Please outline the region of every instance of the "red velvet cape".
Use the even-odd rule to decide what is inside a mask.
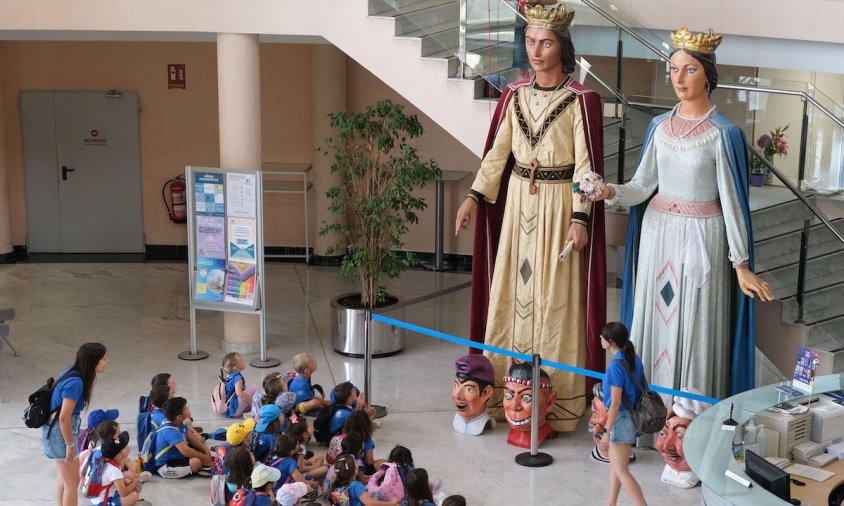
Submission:
[[[476,217],[472,266],[472,280],[470,314],[470,340],[484,343],[489,299],[489,294],[506,202],[507,190],[514,159],[511,155],[504,170],[496,203],[491,204],[482,200],[479,204]],[[605,353],[600,344],[600,333],[606,321],[606,257],[603,201],[594,204],[587,230],[589,241],[584,252],[584,289],[586,293],[587,330],[586,334],[587,356],[586,367],[592,371],[605,372]],[[582,112],[592,170],[603,175],[603,168],[602,109],[600,96],[574,80],[566,87],[578,96],[578,102]],[[509,103],[517,87],[528,81],[522,81],[508,85],[498,102],[491,123],[484,151],[484,156],[490,150]],[[598,380],[587,377],[587,395]],[[480,353],[480,350],[471,349],[469,353]]]

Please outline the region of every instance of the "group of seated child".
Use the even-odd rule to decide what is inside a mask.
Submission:
[[[374,411],[366,405],[364,396],[349,381],[338,384],[326,399],[319,385],[311,385],[311,378],[318,365],[310,353],[297,354],[293,359],[295,373],[272,373],[263,378],[263,391],[247,387],[241,372],[245,363],[238,353],[229,353],[223,359],[220,380],[225,383],[228,404],[227,417],[252,416],[209,434],[194,426],[187,400],[177,396],[175,379],[166,372],[153,377],[149,396],[141,398],[137,420],[139,459],[136,463],[129,459],[128,433],[119,431],[116,410],[101,412],[111,419],[88,420],[95,423],[100,444],[90,443],[85,458],[93,462],[105,462],[99,483],[105,488],[89,488],[92,504],[111,506],[146,504],[139,496],[142,485],[154,472],[164,478],[176,479],[194,475],[211,477],[211,504],[217,506],[248,504],[256,505],[339,504],[374,506],[433,506],[437,483],[432,486],[424,469],[414,467],[410,450],[397,445],[386,460],[375,460]],[[321,443],[328,445],[327,453],[321,456],[307,449],[313,435]],[[444,497],[442,493],[437,502],[445,506],[458,506],[466,502],[461,496]],[[92,466],[86,462],[79,471],[83,475],[92,476]],[[211,449],[206,444],[206,439],[223,441]],[[312,426],[305,414],[317,416]]]

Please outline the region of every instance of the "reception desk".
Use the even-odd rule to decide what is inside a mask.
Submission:
[[[711,505],[727,504],[757,506],[786,505],[790,503],[779,499],[757,485],[747,488],[724,475],[727,470],[749,480],[743,469],[743,464],[736,461],[733,455],[732,443],[735,432],[721,430],[722,423],[729,418],[732,406],[732,418],[738,422],[738,431],[751,418],[768,408],[787,401],[805,400],[807,396],[793,396],[777,391],[776,386],[790,386],[792,382],[784,382],[744,392],[724,400],[704,412],[692,422],[685,434],[683,446],[686,459],[692,470],[701,479],[704,504]],[[813,506],[826,506],[829,493],[844,481],[844,466],[840,461],[823,468],[837,473],[823,482],[816,482],[803,478],[797,478],[807,484],[803,487],[791,485],[791,496]],[[844,380],[840,374],[815,378],[815,394],[844,390]]]

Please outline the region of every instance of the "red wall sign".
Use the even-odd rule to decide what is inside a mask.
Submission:
[[[186,85],[185,64],[168,64],[168,89],[185,89]]]

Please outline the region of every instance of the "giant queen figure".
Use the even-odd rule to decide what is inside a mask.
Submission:
[[[549,9],[541,5],[524,8],[528,23],[525,42],[534,78],[509,85],[500,99],[490,127],[485,156],[469,193],[457,213],[455,233],[475,222],[470,332],[472,340],[530,355],[538,352],[544,359],[604,371],[604,354],[598,336],[605,321],[606,303],[605,241],[602,203],[594,204],[573,194],[572,183],[590,171],[603,173],[601,97],[569,77],[575,66],[574,49],[568,27],[575,13],[562,4]],[[547,419],[554,431],[572,431],[585,410],[585,377],[547,367],[556,397]],[[502,379],[509,369],[508,358],[499,354],[487,353],[495,369],[496,384],[490,406],[491,414],[502,419]]]
[[[670,57],[670,78],[679,102],[672,110],[653,119],[647,131],[637,172],[629,183],[622,185],[607,184],[597,199],[609,198],[608,203],[631,206],[625,255],[624,284],[622,298],[622,322],[631,329],[631,337],[645,367],[649,382],[671,388],[694,388],[709,396],[722,397],[754,387],[754,296],[764,301],[774,298],[768,284],[753,273],[752,233],[749,206],[747,149],[744,132],[716,110],[709,97],[719,82],[714,53],[723,38],[711,32],[693,33],[684,28],[670,34],[675,50]]]

